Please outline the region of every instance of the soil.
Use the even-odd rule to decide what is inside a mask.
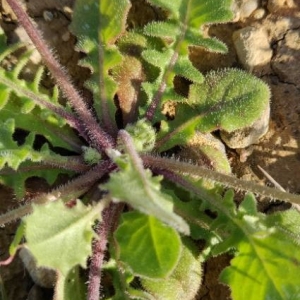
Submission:
[[[268,84],[272,93],[271,104],[271,115],[268,133],[249,149],[226,149],[232,165],[233,173],[238,177],[267,185],[272,185],[261,171],[258,166],[262,167],[278,183],[286,190],[295,193],[300,193],[300,154],[299,150],[300,136],[300,7],[298,0],[290,0],[248,1],[237,0],[236,17],[232,23],[215,25],[207,28],[209,34],[217,37],[227,45],[229,50],[227,55],[213,54],[200,49],[191,49],[191,58],[194,64],[201,72],[205,73],[210,70],[228,67],[246,68]],[[69,32],[68,28],[71,18],[74,0],[27,0],[26,5],[29,13],[35,20],[51,47],[56,50],[62,64],[66,66],[77,85],[83,89],[84,94],[89,98],[91,94],[82,88],[85,77],[89,76],[89,70],[78,67],[78,60],[82,54],[75,51],[76,38]],[[8,267],[1,267],[0,272],[8,293],[8,299],[24,300],[29,299],[34,300],[51,299],[51,292],[37,287],[32,281],[19,260],[15,259]],[[249,27],[264,32],[267,44],[267,52],[272,54],[263,59],[261,53],[257,52],[258,60],[245,65],[239,54],[233,39],[234,32]],[[230,299],[228,288],[218,283],[217,279],[220,272],[229,262],[230,256],[220,256],[207,262],[204,268],[203,284],[196,299],[207,300],[215,300]],[[10,42],[14,42],[19,39],[26,40],[26,35],[22,29],[17,26],[16,18],[6,3],[2,0],[0,8],[1,16],[1,24]],[[134,0],[131,12],[131,25],[139,25],[150,19],[163,17],[163,12],[149,7],[141,0]],[[8,256],[6,251],[11,241],[17,224],[10,224],[0,230],[0,241],[1,247],[0,260],[4,260]],[[0,190],[1,195],[0,208],[2,213],[18,204],[9,190],[2,186]],[[276,201],[271,203],[266,199],[258,199],[260,210],[267,213],[275,210],[288,208],[287,204]],[[35,191],[46,188],[40,181],[33,180],[28,187]],[[251,51],[261,51],[254,47]]]

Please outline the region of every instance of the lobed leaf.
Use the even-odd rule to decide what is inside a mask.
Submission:
[[[33,144],[35,137],[34,133],[30,133],[26,138],[24,144],[20,145],[15,141],[13,139],[13,135],[15,131],[15,124],[14,119],[8,119],[5,123],[0,121],[0,134],[1,138],[0,147],[0,170],[5,166],[12,168],[13,170],[17,170],[20,164],[25,161],[29,160],[33,162],[39,162],[43,160],[47,157],[51,156],[51,152],[45,143],[41,151],[35,151],[33,148]]]
[[[161,106],[166,101],[175,99],[168,97],[170,92],[165,93],[165,91],[173,89],[173,83],[175,76],[180,76],[197,83],[203,82],[203,76],[192,64],[189,59],[189,47],[194,46],[201,46],[213,51],[226,52],[227,50],[226,46],[215,38],[210,38],[204,35],[202,29],[202,25],[210,23],[225,21],[229,21],[232,16],[230,9],[231,0],[225,0],[221,1],[217,0],[207,1],[185,0],[170,1],[162,0],[148,0],[152,4],[161,7],[169,12],[167,21],[154,22],[147,24],[143,29],[144,34],[153,37],[161,38],[165,42],[165,46],[160,49],[147,49],[142,54],[143,58],[148,62],[158,67],[160,71],[160,73],[156,80],[148,84],[148,96],[150,105],[147,112],[147,117],[154,122],[162,120],[155,110]]]
[[[153,216],[145,215],[135,211],[123,214],[118,228],[115,233],[115,237],[118,243],[120,260],[127,264],[132,270],[134,274],[144,277],[153,278],[163,278],[168,276],[174,269],[179,259],[181,251],[181,243],[179,235],[174,229],[165,225]]]
[[[14,117],[16,127],[23,130],[32,131],[45,137],[55,146],[62,147],[74,151],[78,151],[78,145],[80,141],[68,124],[68,120],[57,114],[57,110],[66,115],[71,116],[70,112],[58,102],[59,94],[57,87],[54,87],[53,92],[51,96],[43,92],[40,86],[41,81],[44,71],[44,67],[39,67],[32,82],[28,82],[19,78],[21,73],[31,57],[31,52],[27,51],[18,58],[18,63],[7,70],[0,68],[0,119],[4,121]],[[5,59],[10,54],[20,47],[20,45],[7,46],[0,32],[0,51],[3,50],[1,54],[0,59]]]
[[[104,0],[100,1],[88,0],[78,0],[75,5],[73,19],[70,29],[78,38],[78,48],[88,54],[87,58],[82,60],[81,64],[88,67],[92,70],[92,77],[86,82],[86,86],[93,92],[94,100],[94,107],[98,116],[105,126],[114,126],[116,107],[114,103],[114,96],[117,90],[117,84],[109,74],[110,70],[121,63],[122,57],[117,48],[114,44],[117,38],[124,32],[125,28],[126,17],[131,3],[127,0]],[[114,131],[117,128],[107,128]]]
[[[179,20],[183,20],[182,16],[186,16],[185,23],[190,28],[196,27],[200,28],[203,24],[208,23],[229,21],[232,16],[232,12],[230,10],[231,0],[214,0],[208,1],[186,0],[188,1],[180,0],[176,0],[171,2],[164,0],[147,0],[151,3],[157,6],[159,6],[171,12],[171,19]]]
[[[141,102],[141,92],[142,94],[141,85],[145,78],[144,69],[143,65],[140,59],[132,55],[128,55],[124,54],[122,64],[116,66],[112,72],[114,79],[118,85],[117,89],[118,103],[122,112],[123,125],[126,126],[126,124],[133,123],[137,118],[138,112],[138,108]]]

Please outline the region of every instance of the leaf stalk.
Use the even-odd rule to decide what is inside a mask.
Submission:
[[[242,180],[234,177],[201,167],[202,166],[193,165],[183,162],[177,161],[173,159],[162,158],[158,157],[154,157],[147,155],[143,155],[142,158],[145,165],[154,168],[160,169],[171,170],[189,176],[205,178],[213,181],[221,183],[223,185],[231,187],[237,190],[251,191],[260,195],[266,197],[296,204],[300,204],[300,195],[292,194],[275,189],[264,186],[259,185],[255,183]]]

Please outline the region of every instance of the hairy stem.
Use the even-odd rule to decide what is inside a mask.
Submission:
[[[89,110],[83,98],[73,85],[69,76],[54,56],[40,33],[34,25],[17,0],[6,0],[18,18],[19,21],[24,28],[31,40],[42,57],[43,61],[50,71],[58,84],[76,112],[82,122],[85,126],[86,132],[95,148],[100,151],[113,147],[114,143],[113,139],[105,131],[99,127],[98,123]]]
[[[81,173],[88,171],[90,167],[84,163],[83,159],[82,158],[77,156],[73,157],[67,156],[68,157],[63,157],[59,155],[52,154],[47,157],[40,163],[45,164],[47,164],[53,166],[57,168],[74,171],[74,172]]]
[[[241,180],[232,176],[227,175],[211,170],[203,168],[203,167],[182,162],[171,159],[156,157],[154,157],[147,155],[142,156],[144,164],[152,168],[169,170],[190,176],[205,178],[222,184],[233,188],[237,190],[243,190],[258,194],[262,196],[280,200],[297,204],[300,204],[300,196],[298,195],[292,194],[275,189],[259,185],[255,183]]]
[[[82,173],[87,171],[91,167],[84,163],[82,158],[78,156],[73,156],[63,157],[59,155],[51,154],[50,156],[44,157],[42,161],[31,165],[24,166],[20,166],[17,170],[15,170],[9,167],[2,168],[0,171],[0,176],[12,175],[24,172],[29,172],[39,170],[62,169],[68,171],[72,171],[78,173]]]
[[[50,193],[41,194],[33,198],[31,202],[10,211],[0,216],[0,226],[6,224],[23,217],[28,214],[32,213],[32,204],[43,204],[51,201],[55,201],[61,199],[66,202],[70,200],[78,197],[87,191],[93,184],[107,173],[113,170],[116,167],[110,162],[106,161],[97,165],[93,168],[87,172],[71,181],[65,185],[59,187]]]
[[[100,239],[95,240],[93,244],[93,253],[91,258],[91,262],[89,272],[89,276],[88,295],[87,300],[99,300],[101,297],[100,293],[101,279],[101,270],[107,248],[108,239],[113,230],[114,230],[120,214],[123,208],[123,204],[115,204],[111,203],[109,207],[105,209],[102,213],[102,222],[98,226],[96,232]]]
[[[56,169],[60,169],[62,168],[67,171],[72,171],[77,173],[81,173],[86,172],[89,168],[89,166],[80,162],[79,160],[77,163],[76,158],[74,161],[70,161],[66,160],[62,163],[58,161],[53,161],[53,159],[48,160],[46,159],[41,162],[37,163],[33,163],[32,165],[22,166],[21,166],[16,170],[15,170],[9,167],[5,167],[0,170],[0,176],[17,175],[15,174],[22,173],[36,171],[40,170],[41,171],[51,170]]]

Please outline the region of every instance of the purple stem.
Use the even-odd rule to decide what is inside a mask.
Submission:
[[[0,176],[15,175],[21,173],[36,171],[41,170],[43,171],[55,169],[64,169],[68,171],[72,171],[77,173],[81,173],[86,172],[90,169],[90,166],[86,165],[83,160],[79,157],[75,156],[76,157],[67,156],[69,157],[63,157],[66,158],[62,161],[58,161],[54,158],[44,159],[39,163],[34,163],[31,165],[25,166],[21,166],[16,170],[13,169],[9,167],[5,167],[0,170]]]
[[[142,155],[143,162],[146,167],[153,169],[164,170],[168,170],[176,174],[186,176],[205,178],[222,184],[225,186],[231,187],[237,190],[249,191],[260,195],[266,197],[296,204],[300,204],[300,195],[292,194],[279,190],[265,186],[262,186],[250,181],[244,181],[240,179],[233,176],[222,173],[212,170],[204,168],[200,166],[178,161],[177,160],[159,157],[155,157],[148,155]],[[192,189],[191,185],[184,178],[184,183],[188,190]],[[212,198],[208,195],[204,195],[207,199]],[[196,192],[199,196],[200,191],[198,188]]]
[[[98,226],[96,232],[100,238],[94,241],[93,246],[93,252],[92,256],[89,270],[89,274],[88,295],[87,300],[99,300],[101,297],[100,293],[101,279],[101,270],[103,263],[107,247],[109,236],[114,230],[120,214],[123,209],[123,204],[115,204],[111,203],[109,207],[105,209],[102,213],[102,221]]]
[[[103,176],[111,171],[115,168],[114,164],[108,161],[103,161],[105,162],[100,163],[85,173],[77,177],[68,183],[59,187],[52,192],[39,195],[31,200],[31,202],[10,211],[0,216],[0,225],[4,225],[18,219],[23,217],[28,214],[32,213],[32,204],[43,204],[51,201],[55,201],[61,199],[66,202],[74,198],[78,197],[84,193],[96,182]]]
[[[75,88],[72,83],[71,80],[66,72],[54,56],[40,33],[34,25],[17,0],[7,0],[13,11],[17,16],[19,21],[24,28],[33,43],[40,54],[45,64],[52,74],[55,80],[62,90],[67,99],[68,99],[75,110],[86,129],[86,133],[89,137],[95,148],[100,151],[113,147],[114,143],[112,137],[107,134],[99,125],[88,108],[84,100],[80,94]]]

